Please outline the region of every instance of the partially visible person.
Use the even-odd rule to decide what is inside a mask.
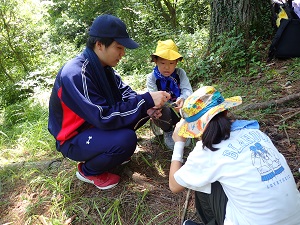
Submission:
[[[176,126],[173,136],[175,142],[169,176],[169,188],[175,193],[180,192],[187,188],[195,190],[195,201],[196,209],[203,223],[209,225],[300,225],[300,196],[292,173],[284,157],[276,148],[268,136],[259,130],[259,123],[254,120],[237,120],[230,118],[228,110],[242,103],[241,97],[237,96],[225,99],[213,86],[204,86],[196,91],[186,100],[182,109],[182,119]],[[194,149],[189,154],[185,163],[183,164],[184,143],[186,138],[199,138]],[[197,224],[188,220],[183,224],[188,225]]]
[[[143,125],[147,120],[139,123],[142,118],[153,117],[158,118],[162,115],[159,109],[170,99],[170,94],[164,91],[138,94],[123,82],[119,74],[113,69],[125,54],[125,48],[134,49],[138,47],[137,43],[130,38],[126,30],[126,25],[118,18],[112,15],[101,15],[95,19],[89,31],[89,35],[85,50],[79,55],[65,64],[60,70],[57,75],[49,102],[49,112],[48,129],[56,140],[56,148],[63,156],[79,162],[76,177],[82,181],[94,184],[98,189],[108,189],[117,185],[120,179],[119,175],[108,172],[118,166],[129,161],[136,148],[137,142],[136,129]]]
[[[181,68],[177,68],[177,63],[183,59],[183,58],[179,52],[177,47],[173,40],[169,39],[164,41],[158,41],[155,53],[151,54],[151,59],[156,65],[151,73],[147,75],[147,88],[149,92],[161,91],[165,91],[170,93],[171,97],[168,104],[163,107],[161,111],[162,115],[159,120],[153,120],[156,126],[160,127],[164,132],[164,140],[165,144],[169,149],[173,150],[174,144],[172,137],[174,126],[180,119],[178,112],[183,105],[184,101],[188,96],[192,94],[192,88],[188,77],[187,76],[185,71]]]

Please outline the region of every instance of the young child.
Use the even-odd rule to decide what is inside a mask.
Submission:
[[[260,131],[258,122],[254,120],[235,120],[228,117],[228,109],[243,103],[241,97],[237,96],[224,99],[220,93],[211,86],[205,86],[193,93],[185,102],[181,110],[183,119],[177,124],[173,134],[173,138],[175,142],[169,176],[169,185],[172,192],[177,193],[187,188],[195,190],[195,203],[197,211],[203,223],[207,225],[276,225],[298,225],[300,221],[300,196],[292,173],[284,157],[277,149],[267,135]],[[189,155],[184,165],[182,165],[185,138],[200,138],[193,150]],[[185,221],[183,225],[196,225],[191,221]]]
[[[192,88],[188,78],[184,70],[180,68],[176,68],[178,62],[184,58],[178,53],[178,48],[174,42],[170,40],[160,41],[159,40],[156,48],[156,52],[151,55],[152,60],[156,65],[152,72],[147,75],[147,88],[149,92],[161,91],[165,91],[171,94],[171,98],[168,105],[163,106],[161,110],[162,116],[157,120],[153,120],[156,126],[160,127],[164,132],[164,140],[165,144],[169,149],[173,150],[174,144],[172,137],[174,125],[180,120],[180,115],[172,110],[174,109],[178,112],[183,105],[184,101],[188,96],[192,94]],[[170,107],[172,103],[175,103],[173,109]]]

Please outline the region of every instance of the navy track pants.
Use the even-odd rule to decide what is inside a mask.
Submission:
[[[135,150],[137,143],[137,137],[135,131],[131,129],[123,129],[107,131],[108,130],[101,130],[97,128],[92,128],[85,130],[78,134],[70,140],[66,141],[61,147],[60,145],[59,151],[66,157],[72,160],[81,162],[85,162],[82,167],[83,175],[97,175],[105,172],[119,165],[123,162],[129,159],[133,154]]]

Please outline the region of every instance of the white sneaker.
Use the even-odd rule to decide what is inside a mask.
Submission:
[[[172,137],[173,131],[169,131],[171,132],[164,132],[164,142],[167,147],[171,150],[175,149],[174,148],[174,144],[175,144],[173,139]]]

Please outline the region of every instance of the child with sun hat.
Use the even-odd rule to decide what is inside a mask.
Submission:
[[[167,91],[171,96],[168,106],[162,107],[161,110],[162,116],[157,120],[153,120],[156,126],[160,127],[164,132],[164,142],[167,147],[172,150],[174,146],[174,142],[172,137],[174,126],[180,119],[179,114],[174,112],[170,107],[171,103],[175,103],[174,110],[179,111],[183,104],[185,99],[192,94],[192,88],[189,80],[187,76],[185,71],[181,68],[177,68],[177,63],[183,59],[182,55],[178,52],[178,48],[174,41],[170,39],[162,41],[158,41],[155,53],[154,52],[151,56],[152,61],[156,64],[152,72],[147,75],[147,88],[149,92],[162,91]]]
[[[195,203],[198,214],[205,225],[225,224],[224,225],[250,224],[269,225],[278,224],[298,225],[300,220],[300,196],[292,173],[284,157],[273,144],[268,136],[259,130],[259,123],[255,120],[237,120],[229,117],[228,110],[241,104],[243,100],[239,96],[225,98],[213,86],[203,86],[186,99],[181,110],[182,119],[177,124],[173,134],[175,144],[171,161],[169,177],[169,186],[172,192],[176,193],[188,188],[195,191]],[[185,163],[183,164],[184,145],[186,138],[195,138],[199,139],[194,149],[189,154]],[[199,224],[187,219],[183,225],[194,225]]]

